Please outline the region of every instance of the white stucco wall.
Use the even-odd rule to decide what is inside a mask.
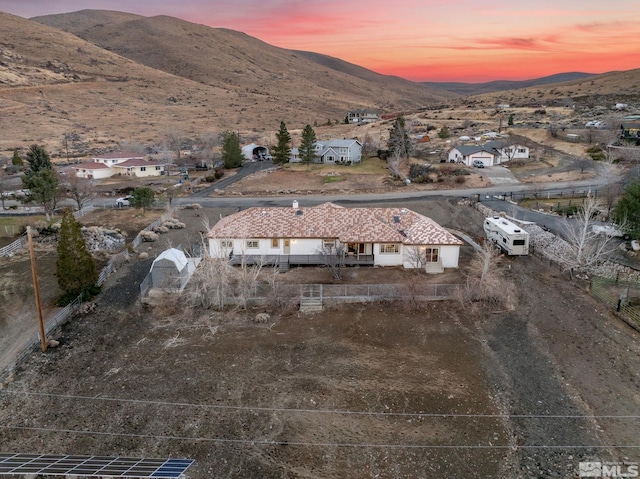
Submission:
[[[142,177],[161,176],[163,168],[162,166],[158,167],[161,169],[156,170],[156,165],[145,166],[145,171],[141,171],[141,167],[135,167],[134,171],[132,174],[137,177]]]
[[[443,267],[448,268],[458,268],[459,258],[459,253],[460,247],[456,245],[447,245],[445,246],[440,246],[440,256],[442,263]]]
[[[111,177],[114,173],[113,169],[107,168],[102,169],[98,169],[94,170],[85,169],[84,172],[80,169],[76,170],[76,176],[82,178],[103,179]]]
[[[380,253],[380,244],[373,244],[374,265],[385,266],[395,266],[403,264],[403,249],[404,245],[400,245],[399,253]]]

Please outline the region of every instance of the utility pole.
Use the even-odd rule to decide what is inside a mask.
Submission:
[[[35,257],[30,227],[27,225],[27,230],[28,246],[30,255],[34,288],[37,309],[38,313],[40,334],[42,351],[45,352],[47,349],[47,344],[43,319],[40,296]]]

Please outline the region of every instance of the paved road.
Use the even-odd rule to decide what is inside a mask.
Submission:
[[[564,237],[569,220],[567,218],[543,213],[518,206],[507,201],[492,199],[487,200],[483,198],[482,203],[496,211],[504,213],[516,219],[533,222],[539,225],[547,228],[553,233],[558,236]]]
[[[195,199],[203,206],[211,207],[215,206],[247,208],[253,206],[288,206],[296,198],[302,206],[314,205],[329,201],[343,203],[384,202],[391,201],[400,202],[404,200],[479,197],[482,201],[491,199],[495,196],[513,193],[533,192],[530,185],[522,184],[502,185],[479,188],[443,190],[409,191],[400,190],[390,193],[344,194],[256,197],[246,196],[203,196],[180,198],[174,200],[174,205],[193,203]],[[571,190],[594,190],[601,186],[597,179],[587,181],[561,182],[538,186],[535,191],[539,194],[543,192],[552,195]],[[212,186],[220,189],[221,181]]]

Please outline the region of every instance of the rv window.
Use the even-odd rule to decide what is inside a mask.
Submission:
[[[502,238],[503,242],[506,243],[507,242],[506,238]]]
[[[517,239],[513,241],[513,245],[516,246],[524,246],[525,244],[525,240],[523,239]]]

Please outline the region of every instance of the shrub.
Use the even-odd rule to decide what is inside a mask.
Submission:
[[[462,184],[465,183],[466,179],[465,176],[456,176],[454,181],[458,184]]]
[[[409,178],[413,181],[418,178],[424,177],[429,174],[432,170],[431,165],[411,164],[409,170]]]

